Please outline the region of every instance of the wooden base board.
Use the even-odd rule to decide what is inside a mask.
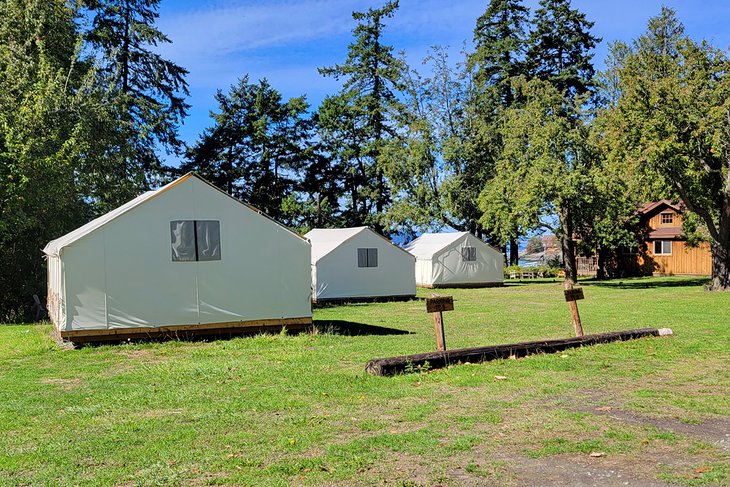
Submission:
[[[428,285],[418,284],[418,286],[423,288],[430,289],[457,288],[480,288],[501,287],[505,286],[503,282],[488,282],[484,283],[464,283],[442,284],[434,284]]]
[[[264,332],[279,331],[283,328],[290,330],[302,330],[312,325],[312,317],[298,317],[295,318],[271,319],[203,324],[192,324],[157,327],[122,328],[90,330],[76,330],[60,331],[54,328],[54,336],[61,340],[78,344],[128,340],[126,339],[138,340],[164,338],[186,338],[198,336],[229,336]]]

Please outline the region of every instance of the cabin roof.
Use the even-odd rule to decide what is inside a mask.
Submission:
[[[661,227],[649,232],[648,239],[676,239],[681,238],[682,234],[682,227]]]
[[[655,213],[665,208],[669,208],[679,213],[682,211],[681,208],[682,203],[680,202],[676,204],[672,203],[672,201],[668,199],[662,199],[662,200],[651,202],[645,204],[637,210],[639,214],[646,217]]]

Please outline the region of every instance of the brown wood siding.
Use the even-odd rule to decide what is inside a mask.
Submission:
[[[653,216],[648,220],[648,228],[655,229],[665,227],[682,227],[683,223],[682,216],[671,209],[667,208],[659,212]],[[673,219],[672,223],[664,224],[661,221],[661,213],[670,213],[673,215]]]
[[[647,258],[649,263],[653,263],[654,274],[676,275],[710,275],[712,259],[709,246],[706,242],[694,248],[686,246],[686,242],[674,240],[672,243],[672,255],[654,255],[654,241],[648,241]]]

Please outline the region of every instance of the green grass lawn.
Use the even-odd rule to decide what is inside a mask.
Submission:
[[[584,283],[586,299],[578,302],[586,333],[645,327],[671,327],[676,335],[574,349],[558,354],[451,367],[388,378],[368,376],[363,367],[369,359],[434,350],[433,322],[422,301],[346,305],[315,309],[316,332],[294,335],[269,335],[208,342],[171,342],[62,349],[49,337],[50,325],[0,325],[0,484],[15,485],[491,485],[730,485],[730,293],[705,293],[700,280],[679,277]],[[447,347],[455,348],[571,336],[572,326],[560,283],[548,280],[489,289],[439,290],[454,296],[456,311],[445,313]]]

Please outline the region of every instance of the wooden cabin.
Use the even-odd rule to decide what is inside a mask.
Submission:
[[[638,247],[622,249],[616,259],[620,273],[626,275],[710,275],[712,261],[710,247],[706,242],[696,247],[688,247],[682,231],[683,220],[682,210],[679,204],[675,204],[666,199],[660,201],[647,203],[639,209],[641,243]]]

